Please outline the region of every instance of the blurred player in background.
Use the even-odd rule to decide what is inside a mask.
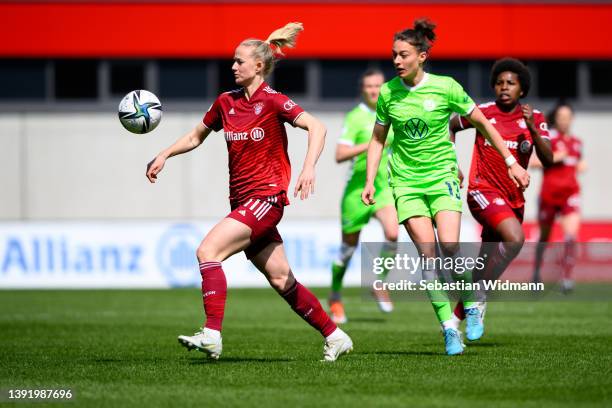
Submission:
[[[454,256],[458,253],[462,204],[459,189],[458,170],[454,145],[449,139],[449,117],[454,113],[467,117],[469,122],[480,131],[506,160],[510,176],[524,188],[529,184],[529,175],[516,161],[497,132],[463,89],[453,78],[435,75],[424,71],[424,65],[435,37],[434,31],[435,25],[428,20],[415,20],[414,27],[395,34],[393,44],[393,63],[398,76],[383,85],[378,101],[376,123],[368,149],[366,185],[361,197],[365,204],[375,205],[375,180],[389,129],[393,128],[394,136],[389,168],[391,184],[399,221],[403,224],[419,251],[425,258],[434,259],[436,255],[436,238],[434,224],[437,230],[437,238],[444,256]],[[429,295],[438,320],[442,327],[447,355],[461,354],[464,347],[453,319],[451,306],[446,293],[430,291]],[[422,269],[423,279],[436,281],[438,272],[432,262],[425,262]],[[466,303],[466,308],[476,307]]]
[[[471,213],[482,228],[482,244],[479,256],[486,258],[483,270],[474,270],[472,278],[475,283],[484,280],[496,280],[520,251],[525,239],[522,227],[525,201],[522,187],[508,176],[507,166],[508,158],[505,162],[477,128],[470,171],[467,202]],[[490,84],[495,93],[495,101],[478,105],[482,112],[503,138],[512,155],[509,159],[526,170],[534,147],[538,158],[546,165],[552,164],[552,154],[546,121],[544,115],[527,104],[521,104],[520,99],[528,95],[531,79],[529,71],[523,63],[513,58],[505,58],[495,62],[491,71]],[[468,340],[478,340],[484,333],[483,320],[486,308],[484,288],[480,293],[473,294],[479,302],[477,308],[465,309],[461,301],[453,311],[457,324],[467,316],[466,333]],[[456,132],[473,127],[468,120],[457,116],[451,119],[450,128],[452,141]]]
[[[350,260],[358,244],[361,230],[366,226],[373,215],[382,225],[386,241],[383,245],[381,257],[393,257],[397,249],[398,225],[392,192],[388,180],[387,167],[388,147],[383,155],[374,183],[376,188],[375,206],[364,206],[361,197],[366,177],[366,152],[376,117],[376,105],[381,87],[384,82],[384,75],[381,70],[371,69],[363,74],[360,81],[362,102],[347,114],[341,135],[336,146],[336,159],[338,163],[351,160],[350,172],[341,203],[342,242],[338,259],[332,263],[332,283],[329,303],[332,320],[337,324],[346,323],[347,319],[341,299],[342,281]],[[393,306],[386,290],[372,291],[382,312],[392,312]],[[392,141],[391,131],[386,141],[387,147]]]
[[[197,253],[202,279],[202,292],[206,319],[204,327],[192,336],[179,336],[179,342],[190,350],[196,349],[217,360],[222,350],[221,330],[226,300],[227,284],[221,262],[238,252],[244,251],[247,257],[264,275],[272,286],[287,302],[295,312],[325,337],[324,359],[331,362],[352,349],[352,340],[333,323],[315,296],[295,279],[288,263],[281,238],[276,226],[282,218],[284,206],[289,204],[287,193],[291,174],[287,148],[285,121],[308,131],[308,148],[301,173],[295,186],[294,197],[305,199],[314,191],[315,165],[323,148],[326,130],[321,122],[306,112],[288,97],[272,89],[264,80],[270,74],[283,46],[294,46],[298,33],[303,29],[301,23],[290,23],[269,35],[268,40],[246,39],[236,48],[232,70],[239,89],[221,94],[195,128],[157,156],[147,167],[147,176],[151,182],[155,182],[158,174],[163,168],[167,158],[190,151],[199,146],[212,131],[224,130],[229,155],[231,212],[208,233],[198,248]]]
[[[533,278],[534,282],[541,282],[540,270],[544,253],[556,216],[559,215],[559,219],[564,235],[564,247],[561,289],[566,293],[572,290],[574,286],[572,273],[575,262],[575,247],[580,225],[580,188],[577,178],[577,173],[582,171],[586,168],[586,164],[582,158],[582,141],[570,133],[574,115],[572,107],[565,103],[559,103],[552,111],[549,116],[549,122],[551,126],[551,140],[554,162],[552,166],[544,167],[544,172],[540,197],[538,217],[540,232],[539,244],[536,253],[534,274]],[[534,167],[541,167],[541,163],[534,161]]]

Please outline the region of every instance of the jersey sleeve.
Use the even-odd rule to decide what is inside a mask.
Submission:
[[[544,116],[541,112],[537,111],[535,112],[534,113],[534,123],[539,133],[542,138],[551,139],[548,127],[548,125]]]
[[[304,109],[287,96],[283,94],[277,93],[274,98],[276,107],[276,111],[278,116],[283,122],[287,122],[294,126],[296,119],[304,113]]]
[[[474,102],[464,90],[460,84],[451,78],[450,81],[450,85],[448,91],[448,103],[450,110],[457,113],[462,116],[465,116],[471,113],[476,106]]]
[[[221,111],[221,105],[220,101],[221,97],[220,95],[211,106],[204,116],[203,123],[206,127],[215,131],[220,131],[223,127]]]
[[[458,115],[459,123],[460,126],[462,130],[469,129],[473,127],[472,125],[464,116]]]
[[[341,133],[337,143],[352,146],[356,144],[357,137],[359,130],[358,126],[356,126],[354,117],[353,119],[351,115],[352,114],[348,114],[345,119],[343,125]]]
[[[390,125],[390,121],[388,111],[388,105],[384,92],[380,92],[376,108],[376,123],[381,125],[386,126]]]

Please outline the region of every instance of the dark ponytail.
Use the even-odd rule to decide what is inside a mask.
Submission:
[[[414,20],[414,28],[410,28],[399,32],[394,35],[394,41],[398,40],[407,42],[414,46],[419,52],[428,52],[432,46],[436,36],[434,30],[437,26],[432,22],[425,18]]]

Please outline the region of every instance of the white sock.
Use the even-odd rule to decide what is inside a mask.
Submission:
[[[344,333],[340,328],[335,329],[330,335],[326,337],[326,341],[332,341],[337,339],[343,337]]]
[[[451,319],[444,321],[441,323],[443,330],[449,329],[457,330],[457,328],[454,323],[452,317]]]
[[[453,313],[451,319],[455,326],[453,327],[458,330],[459,326],[460,325],[462,320],[460,319]]]
[[[208,337],[210,337],[214,339],[219,339],[221,338],[221,334],[220,331],[208,328],[204,328],[203,333]]]

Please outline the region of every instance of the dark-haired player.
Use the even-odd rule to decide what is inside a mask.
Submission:
[[[564,250],[561,289],[565,292],[571,291],[575,285],[572,276],[575,259],[575,245],[580,225],[580,188],[577,178],[577,173],[585,170],[586,164],[582,158],[582,143],[580,139],[570,133],[574,115],[572,107],[566,103],[559,103],[552,111],[549,116],[551,142],[553,153],[553,166],[545,167],[541,190],[538,217],[540,232],[539,244],[536,251],[535,268],[533,280],[539,283],[541,265],[545,248],[550,236],[555,217],[559,215],[564,237]]]
[[[202,293],[206,319],[205,326],[192,336],[179,336],[178,341],[188,349],[196,349],[218,359],[222,350],[221,330],[225,307],[227,286],[221,262],[236,253],[243,251],[296,313],[325,337],[324,356],[325,361],[335,361],[339,356],[352,350],[352,340],[333,323],[315,296],[295,279],[287,260],[282,241],[276,226],[282,218],[284,206],[289,204],[287,194],[291,172],[287,149],[287,138],[284,122],[308,130],[308,148],[303,167],[295,187],[294,195],[305,199],[314,191],[315,165],[323,147],[326,130],[322,123],[285,96],[272,89],[264,80],[273,69],[275,60],[284,46],[293,46],[299,32],[303,29],[301,23],[290,23],[269,35],[268,40],[246,39],[236,48],[232,70],[239,89],[221,94],[205,115],[202,123],[160,154],[148,165],[146,174],[151,183],[155,181],[167,158],[190,151],[199,146],[212,131],[224,130],[229,156],[230,180],[230,203],[232,211],[209,231],[197,250],[202,280]]]
[[[423,257],[432,260],[436,258],[436,225],[438,242],[445,256],[456,256],[458,248],[462,205],[459,189],[455,148],[449,137],[448,121],[453,112],[466,117],[468,122],[477,128],[495,148],[502,163],[506,160],[509,174],[524,188],[529,184],[529,175],[516,161],[497,132],[458,83],[452,77],[440,76],[425,72],[424,65],[435,37],[434,31],[435,25],[426,20],[416,20],[413,27],[395,34],[392,47],[393,61],[397,76],[382,86],[377,105],[376,123],[367,152],[367,171],[366,182],[362,195],[363,202],[369,205],[375,204],[375,180],[388,132],[391,127],[394,133],[391,157],[389,161],[389,176],[399,220],[404,226]],[[452,310],[446,292],[432,290],[428,293],[444,335],[446,354],[455,355],[463,352],[463,345],[459,333],[452,320]],[[430,281],[438,280],[438,271],[434,262],[427,261],[422,269],[423,279]]]
[[[472,277],[474,282],[497,279],[520,251],[525,239],[522,227],[525,201],[522,188],[508,176],[506,166],[508,159],[504,162],[477,128],[469,178],[468,195],[467,199],[469,208],[476,221],[482,225],[482,246],[480,256],[487,258],[483,270],[475,270]],[[505,58],[497,61],[492,68],[490,82],[496,97],[495,101],[478,105],[483,113],[503,138],[507,148],[513,153],[509,160],[519,163],[522,168],[527,168],[534,146],[538,158],[546,166],[550,165],[553,158],[546,121],[543,115],[529,105],[520,103],[520,99],[528,95],[531,79],[529,71],[523,63],[513,58]],[[481,301],[478,307],[465,312],[461,302],[456,306],[454,314],[457,320],[467,317],[466,337],[470,340],[478,340],[484,333],[483,319],[486,306],[484,293],[475,293],[476,298]],[[471,127],[470,123],[463,118],[454,117],[450,124],[452,139],[455,132]]]

